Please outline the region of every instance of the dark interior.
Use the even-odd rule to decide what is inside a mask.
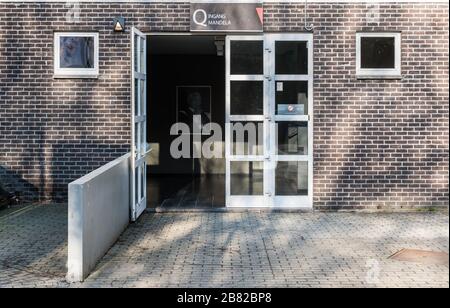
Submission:
[[[148,161],[148,207],[179,207],[198,208],[221,207],[225,206],[225,184],[224,180],[225,166],[225,159],[185,158],[174,159],[170,153],[170,146],[172,142],[178,135],[170,136],[170,128],[178,121],[192,125],[189,121],[193,114],[189,114],[192,97],[197,97],[197,101],[201,101],[202,121],[210,120],[224,127],[225,113],[225,56],[217,54],[215,41],[225,39],[212,36],[171,36],[148,36],[147,43],[148,58],[147,63],[148,82],[147,95],[147,113],[148,117],[147,132],[147,139],[153,149]],[[209,136],[201,136],[203,140]],[[191,155],[193,150],[191,146]]]

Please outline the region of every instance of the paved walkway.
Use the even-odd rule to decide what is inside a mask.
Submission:
[[[181,213],[145,214],[137,223],[130,226],[84,284],[68,285],[64,280],[67,249],[66,245],[67,209],[63,204],[27,208],[18,213],[5,215],[0,212],[0,287],[40,286],[75,287],[313,287],[449,287],[449,267],[440,265],[429,265],[401,262],[388,259],[390,255],[403,248],[413,248],[449,252],[449,221],[447,213],[371,214],[332,213]]]
[[[64,287],[68,286],[64,278],[66,272],[67,248],[67,207],[63,205],[49,205],[45,206],[30,206],[0,211],[0,288],[5,287]]]

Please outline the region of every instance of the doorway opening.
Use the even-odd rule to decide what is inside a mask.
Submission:
[[[208,209],[225,207],[225,157],[219,158],[194,158],[193,152],[196,145],[192,142],[195,134],[192,128],[194,115],[200,116],[202,124],[210,122],[217,123],[224,129],[225,123],[225,66],[224,45],[225,37],[210,35],[147,35],[147,112],[148,116],[147,133],[147,141],[152,150],[147,157],[147,207],[154,209]],[[191,145],[189,158],[174,158],[170,150],[172,142],[180,135],[170,135],[171,127],[177,123],[186,123],[191,129],[189,135]],[[205,141],[211,135],[201,135],[200,140]],[[223,136],[220,142],[224,143]]]
[[[137,95],[137,102],[145,102],[146,109],[139,107],[133,118],[134,123],[148,119],[147,129],[142,132],[136,126],[137,140],[144,136],[149,146],[140,146],[140,153],[147,153],[146,148],[153,149],[145,158],[146,177],[142,181],[138,175],[136,183],[145,183],[147,198],[142,198],[150,208],[177,209],[206,209],[228,207],[251,207],[311,209],[313,203],[313,36],[309,33],[292,33],[288,34],[240,35],[191,35],[161,34],[146,36],[146,47],[141,54],[146,54],[146,71],[140,73],[138,63],[143,63],[137,53],[137,69],[133,78],[141,77],[148,82],[143,95]],[[210,132],[196,131],[196,127],[208,126],[208,122],[220,128],[223,133],[213,142],[220,144],[220,153],[210,158],[203,157],[203,145],[214,133],[215,127]],[[188,142],[188,155],[183,149],[181,156],[174,155],[173,146],[180,137]],[[136,155],[136,163],[143,164],[143,159]],[[141,90],[140,82],[136,90],[138,94]],[[143,191],[137,185],[138,196]],[[180,131],[180,125],[188,129]],[[141,116],[139,110],[146,111]]]

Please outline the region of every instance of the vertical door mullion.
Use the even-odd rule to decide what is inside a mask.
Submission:
[[[147,171],[145,158],[147,149],[147,107],[146,103],[147,95],[147,87],[146,89],[147,83],[146,84],[147,76],[147,63],[146,58],[147,52],[146,45],[146,41],[144,41],[143,47],[144,51],[143,53],[145,57],[144,56],[143,63],[143,67],[144,71],[142,72],[143,74],[144,80],[143,84],[144,84],[142,103],[143,107],[143,121],[144,119],[143,126],[144,124],[143,133],[144,134],[143,141],[144,160],[143,173],[143,198],[145,203],[146,203],[146,199],[147,179]]]
[[[272,78],[272,83],[270,89],[270,104],[269,102],[271,117],[271,129],[269,133],[271,146],[270,151],[271,163],[270,168],[270,182],[272,193],[270,200],[272,206],[275,206],[274,198],[276,193],[275,186],[276,181],[275,178],[275,169],[277,165],[277,161],[275,160],[277,148],[277,144],[276,139],[278,136],[276,131],[277,125],[275,121],[275,89],[276,85],[275,74],[275,42],[272,38],[269,40],[271,51],[269,65],[270,71]]]
[[[264,145],[264,173],[264,199],[267,206],[272,206],[272,201],[271,203],[273,192],[271,175],[272,177],[271,166],[272,168],[271,155],[271,151],[272,145],[270,135],[271,137],[270,131],[272,126],[271,117],[271,88],[272,80],[271,67],[270,62],[271,64],[272,51],[270,42],[266,36],[263,37],[264,59],[264,64],[263,73],[265,77],[264,80]]]
[[[231,41],[229,36],[227,36],[226,39],[225,53],[226,59],[226,69],[225,76],[226,80],[225,107],[225,158],[225,193],[226,205],[228,208],[231,195],[231,167],[230,160],[229,156],[231,155],[230,132],[230,96],[230,86],[231,88],[230,79],[230,47]]]
[[[313,177],[314,167],[313,161],[314,163],[314,129],[313,124],[314,106],[313,101],[314,95],[313,91],[314,89],[313,85],[314,81],[314,48],[313,35],[309,36],[307,45],[308,47],[308,153],[309,157],[308,166],[308,196],[311,207],[313,206],[313,201],[314,181]]]
[[[132,119],[131,123],[132,127],[131,132],[132,130],[131,155],[131,185],[130,189],[131,197],[131,219],[134,220],[136,219],[135,214],[135,207],[137,198],[136,189],[137,185],[136,178],[136,167],[136,157],[137,153],[136,142],[137,142],[136,137],[136,114],[137,116],[136,103],[137,98],[136,83],[137,76],[136,67],[137,56],[136,50],[137,46],[137,42],[135,34],[133,30],[131,33],[132,37],[132,48],[131,52],[132,56],[131,70],[132,74],[132,98],[131,107]]]
[[[139,76],[137,80],[138,86],[138,93],[137,104],[138,112],[137,110],[138,120],[138,126],[137,146],[137,150],[138,156],[137,154],[137,159],[140,159],[141,155],[141,124],[140,120],[141,114],[141,76],[140,78],[141,70],[140,72],[141,64],[141,54],[140,50],[141,46],[141,39],[142,38],[138,37],[137,56],[137,66],[138,76]],[[140,179],[139,182],[140,184]]]
[[[270,146],[268,154],[270,158],[268,167],[267,168],[267,179],[270,189],[271,194],[268,198],[271,206],[275,206],[274,200],[276,191],[275,190],[275,170],[277,162],[275,160],[276,144],[275,140],[276,132],[276,126],[274,108],[275,92],[274,94],[275,78],[275,70],[274,65],[275,51],[274,40],[270,35],[266,35],[266,40],[269,48],[271,52],[269,54],[269,59],[266,61],[268,73],[271,77],[271,82],[268,89],[268,104],[270,121],[269,122],[268,138],[268,142]]]
[[[142,115],[142,106],[141,104],[142,98],[141,67],[141,60],[142,62],[141,55],[141,36],[138,39],[138,70],[139,74],[138,85],[138,102],[137,100],[139,118],[138,123],[138,154],[137,158],[140,162],[138,168],[138,205],[139,207],[141,202],[142,188],[142,160],[141,162],[142,154],[142,123],[141,119]]]

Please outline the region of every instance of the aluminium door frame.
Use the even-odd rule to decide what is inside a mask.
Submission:
[[[255,208],[268,207],[271,200],[265,193],[268,183],[265,181],[267,169],[267,162],[264,154],[267,153],[269,144],[267,139],[268,133],[267,117],[268,111],[266,107],[268,102],[266,101],[268,97],[265,74],[264,67],[262,74],[256,75],[231,75],[230,66],[230,44],[232,40],[241,41],[252,41],[259,40],[263,42],[264,57],[264,61],[266,61],[265,41],[263,33],[257,33],[255,34],[247,34],[227,35],[225,41],[225,53],[226,61],[225,80],[226,84],[225,99],[225,174],[225,203],[227,208],[238,207]],[[263,108],[264,110],[262,115],[231,115],[231,98],[230,89],[231,81],[263,81]],[[233,121],[248,121],[263,122],[264,128],[263,155],[232,155],[231,150],[231,138],[230,131]],[[263,194],[258,196],[252,195],[231,195],[231,162],[263,162]]]
[[[130,164],[131,168],[130,177],[130,217],[131,221],[136,221],[146,208],[147,203],[146,186],[146,156],[148,152],[146,139],[147,129],[147,95],[146,91],[147,81],[147,64],[146,35],[133,26],[131,32],[131,160]],[[142,81],[144,82],[144,89],[141,89]],[[137,87],[138,90],[136,94],[136,82],[138,82]],[[142,50],[144,55],[142,60]],[[144,46],[140,45],[144,42]],[[136,125],[138,129],[136,132]],[[136,42],[136,36],[138,39]]]
[[[232,208],[237,207],[249,208],[253,207],[311,209],[313,208],[313,175],[314,171],[313,132],[313,84],[314,78],[313,37],[313,33],[259,33],[254,35],[250,34],[226,35],[226,66],[226,118],[225,122],[226,130],[225,134],[226,186],[226,207]],[[263,160],[257,156],[236,157],[231,156],[231,137],[228,125],[232,122],[230,116],[230,84],[231,80],[264,80],[264,96],[263,100],[264,108],[263,120],[264,124],[264,151]],[[230,69],[230,40],[254,40],[259,37],[263,40],[264,56],[264,66],[262,79],[254,76],[245,76],[235,75],[231,78]],[[264,161],[264,196],[231,196],[231,174],[230,161]],[[308,196],[275,196],[275,169],[273,164],[279,161],[308,161]],[[275,114],[275,89],[277,78],[286,81],[308,81],[308,115],[298,116],[281,116]],[[275,125],[276,121],[303,121],[308,122],[308,155],[281,156],[275,155],[276,143]],[[308,75],[275,75],[275,43],[277,41],[306,41],[308,50]],[[237,116],[235,121],[250,121],[254,120],[261,121],[261,116]],[[269,154],[269,163],[266,161]],[[268,164],[272,164],[269,169]]]
[[[284,161],[308,161],[308,196],[277,196],[273,193],[273,205],[277,208],[286,208],[313,209],[314,179],[314,120],[313,122],[314,106],[313,102],[314,94],[313,90],[314,78],[314,54],[313,33],[267,33],[266,38],[270,43],[269,47],[272,51],[271,76],[273,77],[271,87],[271,92],[269,102],[273,119],[272,123],[279,121],[300,121],[308,123],[308,155],[279,156],[275,153],[276,145],[275,143],[277,136],[274,125],[271,126],[271,154],[273,162]],[[277,80],[290,81],[308,81],[308,115],[296,116],[276,115],[276,103],[275,99],[276,91],[276,84]],[[306,41],[308,50],[308,71],[307,75],[276,75],[274,59],[275,57],[275,41]],[[275,181],[275,173],[270,180]],[[275,182],[272,185],[275,190]]]

